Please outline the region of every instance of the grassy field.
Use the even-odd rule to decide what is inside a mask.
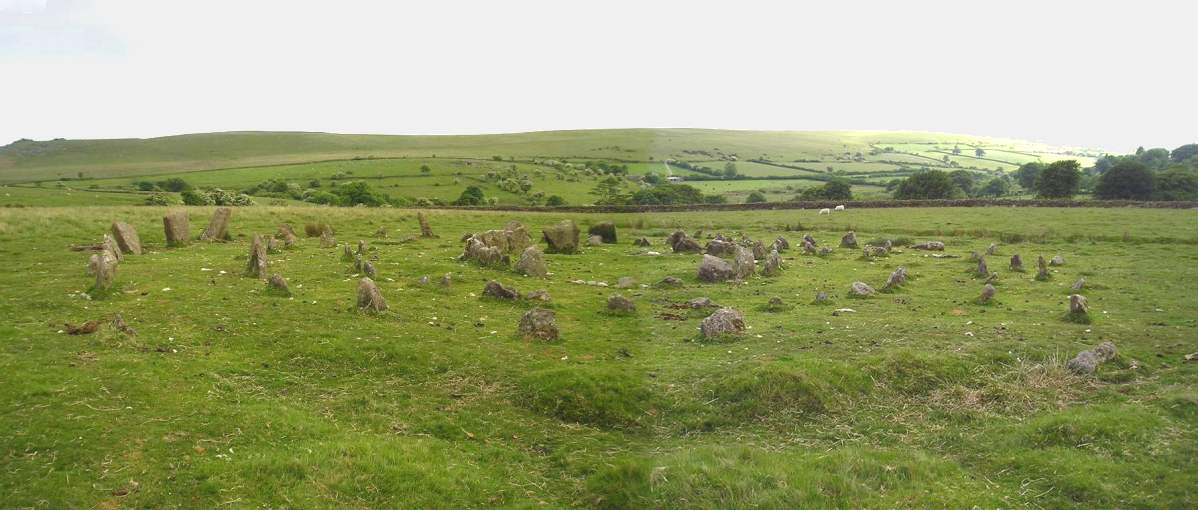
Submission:
[[[165,248],[159,207],[0,208],[0,247],[10,267],[0,277],[0,364],[0,489],[9,508],[373,508],[379,507],[828,508],[1193,508],[1198,477],[1198,365],[1182,358],[1198,349],[1198,301],[1189,283],[1198,280],[1198,210],[1000,208],[856,210],[820,217],[814,211],[726,212],[608,215],[430,211],[437,239],[405,239],[419,233],[412,210],[255,206],[234,211],[231,242]],[[669,254],[662,241],[675,228],[798,241],[805,232],[831,247],[850,228],[862,239],[944,240],[949,259],[902,247],[891,257],[864,261],[857,250],[838,249],[825,258],[786,252],[784,274],[735,284],[702,284],[694,277],[698,256]],[[562,219],[617,222],[621,241],[570,255],[546,255],[552,275],[542,280],[458,262],[460,236],[521,220],[533,233]],[[353,310],[357,278],[335,248],[319,248],[316,238],[270,258],[270,269],[290,280],[292,298],[267,295],[263,282],[243,275],[250,236],[317,221],[329,222],[341,243],[368,240],[391,311],[374,317]],[[120,263],[115,293],[89,300],[85,253],[68,247],[96,242],[115,219],[134,224],[150,251]],[[524,291],[547,288],[563,335],[558,343],[528,342],[516,336],[516,322],[530,304],[479,299],[485,281],[495,279]],[[699,295],[744,311],[749,330],[735,342],[703,343],[695,331],[703,314],[674,307]],[[1116,343],[1120,354],[1091,377],[1070,374],[1063,361],[1105,340]],[[1000,273],[996,304],[974,304],[981,287],[967,254],[998,244],[989,266]],[[896,266],[906,266],[913,279],[899,290],[864,299],[847,298],[847,286],[858,279],[878,288]],[[1006,270],[1006,259],[1018,252],[1031,267],[1037,255],[1066,257],[1047,282]],[[1069,285],[1085,276],[1092,324],[1065,321]],[[671,275],[685,280],[682,288],[639,287],[627,290],[569,283],[573,280],[614,282],[623,275],[649,285]],[[605,299],[618,291],[637,302],[635,316],[606,315]],[[81,336],[62,334],[63,322],[105,321],[98,333]],[[453,273],[451,288],[419,285],[418,278]],[[138,333],[127,337],[106,325],[119,313]],[[185,208],[198,234],[212,209]],[[649,256],[630,242],[645,235],[663,255]],[[818,289],[832,293],[833,304],[811,304]],[[780,311],[765,308],[771,296],[785,301]],[[383,226],[387,239],[370,237]]]

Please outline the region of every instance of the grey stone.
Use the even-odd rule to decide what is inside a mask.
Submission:
[[[1010,259],[1009,265],[1009,269],[1012,271],[1020,272],[1024,270],[1022,260],[1020,254],[1014,254]]]
[[[369,261],[363,261],[361,269],[361,273],[371,278],[377,278],[377,273],[376,269],[373,264]],[[425,282],[427,285],[427,275]]]
[[[336,240],[331,230],[327,229],[323,229],[320,233],[320,248],[334,248],[337,244]]]
[[[841,247],[846,248],[851,248],[855,249],[858,248],[858,242],[854,231],[850,231],[842,237],[840,244]]]
[[[297,244],[299,239],[293,229],[289,224],[283,223],[278,226],[278,230],[275,237],[283,242],[285,248],[292,248]]]
[[[524,299],[530,301],[538,301],[547,302],[551,300],[551,297],[547,290],[543,289],[538,289],[536,290],[530,291],[524,294]]]
[[[734,255],[736,247],[733,243],[719,239],[715,239],[708,242],[704,250],[706,254],[718,257],[726,257]]]
[[[979,304],[986,304],[990,303],[993,299],[996,293],[996,288],[990,284],[985,284],[978,299]]]
[[[624,276],[626,277],[620,277],[617,281],[616,287],[618,288],[625,289],[634,287],[636,283],[634,278],[630,277]]]
[[[671,276],[666,277],[658,283],[658,286],[663,287],[670,288],[683,287],[684,283],[681,279]],[[730,271],[730,268],[727,269]]]
[[[1071,287],[1071,291],[1077,292],[1083,290],[1086,284],[1086,279],[1083,277],[1077,280]]]
[[[505,300],[514,300],[519,298],[520,296],[519,292],[515,289],[506,287],[496,281],[492,280],[486,283],[482,295],[488,297]]]
[[[486,245],[480,237],[476,235],[472,235],[467,241],[463,254],[458,258],[460,260],[473,262],[485,267],[494,267],[507,268],[510,263],[510,259],[499,247]]]
[[[248,256],[246,274],[259,278],[263,278],[267,276],[267,249],[263,239],[260,235],[255,234],[252,240]]]
[[[437,237],[433,232],[428,222],[427,217],[423,212],[417,212],[417,217],[421,233],[421,238],[433,238]]]
[[[765,260],[762,270],[762,275],[770,277],[780,275],[782,268],[782,260],[776,248],[765,257]]]
[[[591,226],[588,230],[588,234],[591,236],[600,236],[602,243],[611,244],[617,243],[617,235],[616,226],[611,222],[602,222]]]
[[[1069,312],[1072,314],[1083,315],[1088,314],[1088,303],[1086,298],[1079,294],[1070,294]]]
[[[587,242],[589,246],[599,246],[603,244],[603,240],[602,236],[598,235],[590,235]]]
[[[612,294],[607,301],[607,310],[612,313],[621,314],[628,314],[635,313],[636,309],[635,303],[634,303],[629,299],[618,294]]]
[[[164,230],[167,246],[174,247],[187,246],[190,242],[190,230],[189,221],[186,213],[182,211],[176,211],[167,214],[163,218]]]
[[[721,282],[732,278],[735,274],[731,265],[725,261],[717,257],[704,254],[698,269],[698,280],[705,282]]]
[[[540,250],[534,246],[529,246],[524,250],[515,266],[516,270],[520,273],[529,276],[538,277],[542,277],[546,276],[548,272],[546,263]]]
[[[369,277],[364,277],[359,281],[357,296],[357,305],[360,310],[376,313],[384,311],[388,308],[379,288],[375,282]]]
[[[789,242],[785,238],[780,236],[774,241],[773,246],[777,251],[782,252],[789,250],[790,246]]]
[[[1055,255],[1049,262],[1049,266],[1061,266],[1065,265],[1065,259],[1060,255]]]
[[[977,266],[975,271],[978,276],[986,277],[990,275],[984,256],[979,256],[977,260]]]
[[[286,281],[280,274],[275,273],[270,276],[267,281],[267,286],[270,291],[290,296],[291,294],[288,283]]]
[[[741,280],[745,280],[754,275],[755,271],[755,261],[753,255],[750,250],[744,247],[737,246],[733,260],[732,268],[735,278]]]
[[[926,241],[928,242],[919,243],[912,246],[913,249],[929,251],[944,251],[945,247],[944,243],[939,241]]]
[[[643,247],[647,247],[651,246],[651,242],[646,237],[642,237],[633,241],[635,246]]]
[[[1081,352],[1066,363],[1066,368],[1073,373],[1080,375],[1086,375],[1094,373],[1101,362],[1094,352],[1087,350]]]
[[[232,211],[232,209],[227,207],[218,207],[215,211],[207,227],[200,237],[201,240],[210,241],[224,241],[232,239],[228,230]]]
[[[521,336],[526,339],[532,339],[544,341],[555,341],[559,339],[559,332],[556,322],[555,313],[551,310],[540,308],[533,308],[526,312],[521,318],[518,325],[518,331]]]
[[[555,253],[570,254],[577,253],[579,248],[579,229],[573,220],[563,220],[557,224],[543,229],[543,238],[548,247],[546,253]]]
[[[447,288],[451,287],[452,283],[452,277],[451,273],[445,273],[440,280],[440,284],[442,288]]]
[[[144,251],[137,231],[131,225],[121,222],[112,222],[111,229],[112,236],[122,252],[126,254],[141,255]]]
[[[672,245],[672,248],[675,253],[701,253],[703,249],[698,242],[688,237],[680,240]]]
[[[92,290],[108,290],[114,283],[118,261],[106,251],[101,252],[91,255],[89,262],[89,272],[95,276],[95,282]]]
[[[871,287],[863,282],[858,282],[851,283],[849,290],[849,295],[856,297],[865,297],[875,295],[875,290]]]
[[[714,339],[730,335],[739,335],[745,331],[745,327],[743,315],[738,311],[732,308],[725,307],[717,310],[703,320],[700,327],[703,338]]]
[[[101,242],[102,250],[110,254],[114,258],[119,261],[123,259],[122,251],[116,241],[110,235],[104,234]]]
[[[687,307],[694,309],[700,309],[712,307],[716,306],[709,298],[705,297],[699,297],[691,299],[687,303]]]

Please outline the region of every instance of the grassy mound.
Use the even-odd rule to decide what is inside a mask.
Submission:
[[[624,368],[600,366],[573,366],[536,371],[520,379],[519,386],[521,404],[533,411],[567,421],[614,428],[637,428],[647,416],[647,412],[655,407],[653,395],[642,376]]]

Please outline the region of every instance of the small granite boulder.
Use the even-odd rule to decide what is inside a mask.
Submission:
[[[703,337],[707,339],[717,339],[724,337],[741,334],[746,330],[743,315],[738,311],[732,308],[725,307],[717,310],[702,321],[700,328]]]
[[[518,331],[521,336],[526,339],[532,339],[544,341],[556,341],[559,337],[559,331],[556,324],[555,313],[551,310],[540,308],[533,308],[526,312],[521,318],[518,325]]]

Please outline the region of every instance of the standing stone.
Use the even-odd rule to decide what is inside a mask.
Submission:
[[[275,273],[268,278],[267,283],[268,291],[275,293],[281,294],[289,297],[291,294],[288,284],[284,278],[279,274]]]
[[[169,213],[163,217],[163,221],[166,241],[167,246],[174,247],[181,247],[190,244],[190,230],[189,221],[186,213],[182,211],[177,211]]]
[[[518,326],[518,331],[521,336],[526,339],[534,339],[544,341],[556,341],[559,337],[559,331],[556,324],[555,313],[551,310],[540,308],[532,308],[521,317]]]
[[[417,281],[417,285],[423,286],[427,286],[430,282],[430,279],[428,275],[422,275]]]
[[[488,297],[505,300],[514,300],[519,298],[520,296],[519,292],[515,289],[506,287],[496,281],[492,280],[486,283],[482,295]]]
[[[113,222],[111,226],[111,233],[120,250],[126,254],[140,255],[144,252],[137,232],[131,225],[121,222]]]
[[[705,254],[699,266],[697,276],[700,281],[707,282],[718,282],[725,281],[734,277],[736,273],[732,265],[720,258]]]
[[[377,278],[377,273],[376,269],[373,264],[369,261],[363,261],[361,269],[361,273],[371,278]],[[427,284],[427,277],[425,277],[426,281]]]
[[[704,250],[706,254],[718,257],[724,257],[734,255],[736,248],[735,244],[721,239],[715,239],[708,242]]]
[[[978,299],[978,304],[989,304],[995,296],[996,292],[996,288],[990,284],[986,284],[983,289]]]
[[[603,240],[602,236],[598,235],[590,235],[588,238],[588,246],[599,246],[603,244]]]
[[[850,231],[845,235],[841,238],[840,246],[844,248],[851,248],[856,249],[858,246],[858,242],[854,231]]]
[[[320,233],[320,248],[334,248],[337,244],[335,237],[330,229],[323,229]]]
[[[373,313],[385,311],[388,307],[377,284],[370,277],[364,277],[359,281],[358,290],[357,305],[360,310]]]
[[[528,246],[521,255],[515,267],[518,272],[527,276],[542,277],[546,276],[548,272],[546,263],[540,250],[534,246]]]
[[[551,297],[547,290],[543,289],[538,289],[532,291],[526,292],[523,296],[525,300],[530,301],[534,301],[549,302],[551,299]]]
[[[702,321],[700,328],[703,337],[709,339],[716,339],[730,335],[738,335],[744,332],[745,328],[743,315],[738,311],[732,308],[725,307],[717,310]]]
[[[1086,298],[1079,294],[1071,294],[1070,299],[1069,310],[1070,314],[1079,315],[1088,315],[1088,303]]]
[[[359,240],[357,244],[357,248],[355,254],[360,255],[366,255],[368,250],[368,244],[363,240]]]
[[[693,239],[686,237],[673,244],[672,247],[675,253],[700,253],[703,251],[703,247],[698,242]]]
[[[995,255],[997,252],[997,246],[995,243],[991,243],[987,249],[986,251],[987,255]]]
[[[421,238],[433,238],[437,237],[432,231],[427,219],[426,215],[422,211],[417,213],[417,217],[421,232]]]
[[[1048,280],[1051,276],[1048,270],[1047,264],[1043,256],[1038,256],[1037,264],[1038,272],[1036,278],[1038,280]]]
[[[829,294],[825,291],[818,291],[814,300],[814,303],[819,304],[827,303],[829,300]]]
[[[642,237],[634,240],[634,245],[640,247],[647,247],[651,246],[651,242],[645,237]]]
[[[760,241],[755,241],[752,246],[752,254],[754,259],[759,260],[763,260],[767,257],[769,252],[766,249],[765,245]]]
[[[781,252],[789,250],[790,246],[789,242],[785,238],[780,236],[774,241],[773,246],[777,251]]]
[[[782,260],[776,248],[766,256],[762,271],[762,276],[775,276],[781,273],[782,265]]]
[[[1071,291],[1078,292],[1084,289],[1086,282],[1085,278],[1081,276],[1071,287]]]
[[[617,237],[616,226],[611,222],[602,222],[589,227],[588,234],[592,236],[599,235],[602,243],[611,244],[617,243]]]
[[[282,243],[273,237],[267,237],[265,239],[267,251],[268,254],[275,254],[279,253],[282,249]]]
[[[801,243],[801,250],[804,255],[813,255],[817,254],[816,244],[812,243],[805,238]]]
[[[617,294],[613,294],[608,298],[607,305],[608,312],[615,314],[630,314],[635,313],[636,309],[635,304],[629,299]]]
[[[752,252],[748,249],[741,246],[736,246],[732,265],[734,276],[739,280],[745,280],[754,275],[755,271],[755,261]]]
[[[890,290],[899,287],[905,283],[907,278],[905,267],[901,266],[891,273],[883,287],[883,290]]]
[[[1011,271],[1020,272],[1024,271],[1022,260],[1019,254],[1014,254],[1010,259],[1009,268]]]
[[[247,274],[255,277],[262,278],[267,276],[267,249],[262,237],[256,233],[252,240],[248,257],[247,266]]]
[[[350,245],[348,243],[343,245],[341,260],[344,262],[354,261],[356,257]]]
[[[110,288],[114,282],[117,264],[117,260],[105,251],[91,255],[89,262],[89,272],[95,275],[95,283],[92,290],[106,290]]]
[[[1065,259],[1060,255],[1055,255],[1049,262],[1049,266],[1061,266],[1065,265]]]
[[[451,273],[445,273],[440,280],[440,284],[442,288],[449,288],[452,284],[452,278]]]
[[[478,235],[472,235],[467,240],[464,252],[459,258],[459,260],[468,261],[472,261],[484,267],[496,267],[507,268],[510,263],[509,257],[503,253],[499,247],[486,245]]]
[[[666,242],[672,248],[679,242],[684,239],[688,238],[687,234],[683,231],[679,230],[676,230],[667,237]]]
[[[289,224],[284,223],[279,225],[278,230],[275,237],[283,242],[285,248],[293,248],[298,242],[298,237],[292,228]]]
[[[384,239],[388,237],[388,232],[386,226],[380,226],[374,233],[374,237],[380,239]]]
[[[110,254],[114,258],[119,261],[123,259],[122,251],[116,241],[112,237],[107,234],[103,234],[101,244],[102,250]]]
[[[982,277],[986,277],[990,275],[984,256],[979,256],[977,260],[976,274]]]
[[[803,236],[803,240],[805,243],[809,243],[809,244],[814,247],[819,245],[818,244],[815,239],[811,234],[806,234]]]
[[[130,326],[126,322],[121,314],[116,314],[111,322],[111,326],[116,330],[128,336],[136,336],[137,334],[135,330]]]
[[[227,207],[221,207],[216,209],[207,227],[201,236],[200,240],[211,241],[225,241],[231,239],[228,230],[232,209]]]
[[[573,220],[564,220],[556,225],[543,228],[543,238],[548,246],[546,253],[552,253],[572,254],[578,252],[579,244],[579,229]]]
[[[867,297],[872,295],[876,292],[873,288],[866,284],[860,281],[851,283],[849,290],[849,295],[853,297]]]

